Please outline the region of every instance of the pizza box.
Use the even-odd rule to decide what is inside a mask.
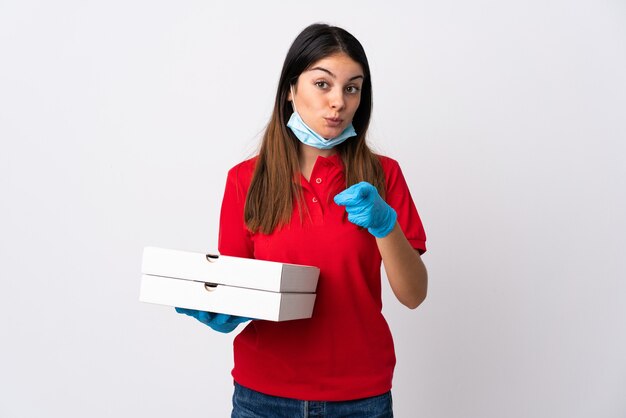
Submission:
[[[311,318],[315,299],[315,291],[320,270],[314,267],[243,258],[212,255],[152,247],[146,247],[143,254],[140,301],[159,304],[228,314],[272,321],[280,321]]]

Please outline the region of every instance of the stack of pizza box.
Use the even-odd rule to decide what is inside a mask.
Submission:
[[[143,253],[140,301],[152,303],[273,321],[281,321],[310,318],[313,313],[319,269],[314,267],[235,257],[213,255],[209,254],[152,247],[145,247]]]

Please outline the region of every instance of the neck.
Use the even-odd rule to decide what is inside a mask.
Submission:
[[[303,175],[308,181],[310,178],[311,173],[316,161],[319,156],[328,157],[337,153],[337,151],[333,148],[324,150],[320,149],[301,143],[299,145],[299,161],[300,169]]]

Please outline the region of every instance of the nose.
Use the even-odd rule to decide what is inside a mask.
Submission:
[[[342,89],[335,89],[330,93],[329,100],[329,104],[332,109],[338,110],[342,110],[345,106],[345,102],[344,98],[343,91]]]

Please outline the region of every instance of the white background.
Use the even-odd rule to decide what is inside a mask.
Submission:
[[[307,25],[320,20],[347,28],[363,43],[371,63],[374,92],[374,111],[370,139],[375,149],[400,161],[427,230],[430,285],[428,300],[414,312],[402,307],[384,286],[384,310],[395,336],[398,361],[394,383],[396,417],[474,418],[616,418],[626,416],[626,218],[626,4],[619,0],[531,1],[298,2],[122,1],[3,1],[0,5],[0,417],[227,417],[230,411],[232,335],[222,335],[166,307],[138,303],[141,250],[148,245],[197,251],[216,250],[219,207],[227,168],[252,155],[271,110],[282,61],[293,38]]]

